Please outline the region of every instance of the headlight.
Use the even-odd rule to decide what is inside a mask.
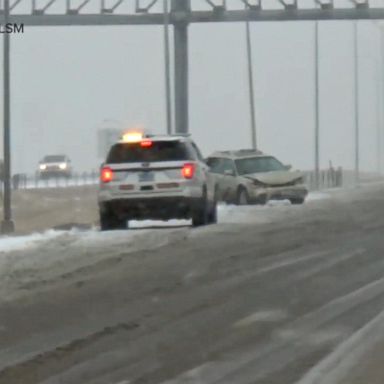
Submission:
[[[257,180],[252,180],[253,185],[257,187],[264,187],[267,185]]]
[[[59,163],[59,167],[61,170],[65,170],[67,168],[67,164],[65,163],[61,163],[60,165]]]
[[[40,170],[44,170],[48,167],[44,164],[40,164],[39,167]]]

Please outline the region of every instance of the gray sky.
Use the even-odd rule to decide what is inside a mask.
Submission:
[[[162,27],[128,27],[48,28],[26,27],[24,35],[12,36],[12,136],[14,172],[34,172],[39,159],[48,153],[62,152],[68,154],[79,171],[97,169],[97,130],[106,118],[119,120],[128,128],[137,124],[144,125],[154,132],[165,132],[163,32]],[[314,95],[314,22],[252,23],[252,32],[258,137],[260,149],[273,154],[298,168],[310,169],[313,165]],[[250,147],[249,119],[244,24],[209,24],[190,26],[190,131],[205,155],[216,149]],[[321,144],[321,162],[324,168],[330,159],[336,166],[353,167],[354,96],[352,22],[320,22]],[[378,112],[382,98],[381,48],[379,44],[379,27],[371,22],[359,22],[360,80],[361,169],[376,169],[376,125],[382,120]]]

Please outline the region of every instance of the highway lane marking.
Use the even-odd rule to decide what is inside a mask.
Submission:
[[[317,330],[311,333],[305,331],[301,331],[296,329],[284,329],[275,333],[280,338],[287,341],[294,341],[296,345],[304,345],[315,346],[334,343],[338,341],[347,337],[350,332],[349,328],[345,327],[333,327],[328,329],[322,330]]]
[[[296,257],[286,260],[275,262],[270,265],[263,268],[259,269],[258,273],[262,274],[266,273],[289,266],[296,264],[331,255],[335,250],[330,251],[316,252],[312,255],[308,256],[307,255]],[[363,254],[365,250],[363,249],[359,249],[344,255],[334,260],[338,261],[350,258],[359,255]]]
[[[262,377],[272,371],[282,367],[298,357],[301,352],[294,352],[291,347],[293,342],[301,344],[324,342],[334,342],[331,338],[332,334],[336,339],[348,333],[348,329],[340,329],[340,333],[330,329],[328,334],[322,331],[316,335],[320,337],[310,338],[319,331],[319,328],[350,309],[364,303],[368,300],[384,293],[384,277],[333,300],[313,311],[294,321],[284,329],[278,331],[269,342],[236,357],[232,357],[230,360],[209,362],[185,372],[171,380],[161,383],[165,384],[198,383],[211,384],[224,384],[237,382],[236,374],[243,372],[248,368],[254,369],[253,378]],[[356,255],[352,253],[332,260],[326,264],[325,268],[331,267],[339,261]],[[320,383],[314,382],[304,382],[296,384],[333,384],[325,381]],[[284,330],[291,332],[291,338],[281,337]],[[273,365],[268,365],[271,358],[275,360]],[[266,361],[266,367],[259,366]],[[355,252],[360,253],[361,249]]]
[[[272,322],[281,320],[286,318],[287,317],[287,313],[285,311],[281,310],[266,310],[262,311],[258,311],[238,321],[233,324],[233,327],[237,328],[246,327],[254,323],[259,322]]]
[[[343,378],[347,376],[353,366],[357,364],[364,354],[373,344],[377,342],[378,335],[384,335],[384,311],[382,311],[346,340],[342,343],[333,351],[317,364],[299,380],[296,384],[337,384]]]

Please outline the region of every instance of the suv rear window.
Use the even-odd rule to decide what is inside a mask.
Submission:
[[[125,163],[144,162],[182,161],[187,160],[193,160],[192,156],[185,143],[177,141],[154,141],[150,147],[143,147],[138,143],[120,143],[113,145],[105,161],[109,164]]]

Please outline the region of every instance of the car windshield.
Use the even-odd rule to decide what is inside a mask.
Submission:
[[[140,143],[119,143],[114,145],[109,152],[107,159],[108,164],[126,163],[145,162],[179,161],[186,160],[191,160],[191,157],[185,144],[178,141],[154,141],[151,146],[147,147],[140,146]]]
[[[280,171],[286,169],[284,165],[279,161],[275,158],[271,156],[266,156],[262,157],[254,157],[236,160],[235,161],[236,167],[239,175],[258,173],[263,172]]]
[[[43,162],[50,163],[61,162],[65,162],[66,160],[65,156],[61,155],[49,155],[44,157]]]

